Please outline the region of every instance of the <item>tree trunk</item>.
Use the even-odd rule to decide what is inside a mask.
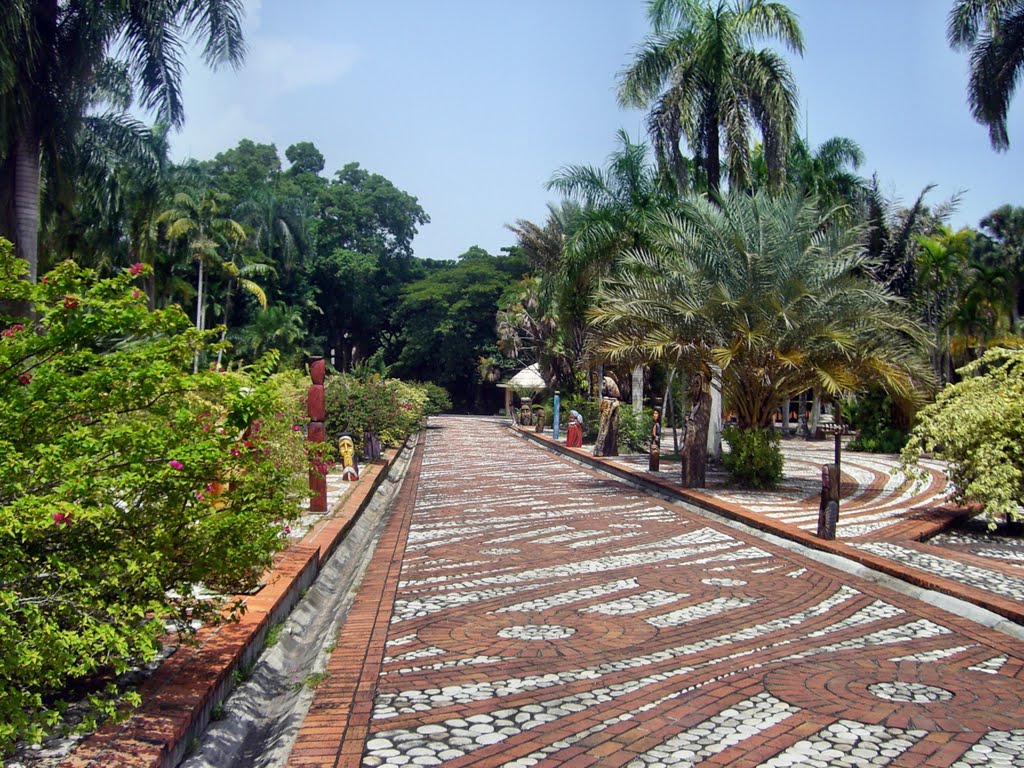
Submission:
[[[704,159],[707,172],[707,180],[709,197],[713,199],[719,194],[721,174],[720,145],[719,124],[717,109],[712,105],[706,111],[704,117],[705,122],[706,144],[705,149],[706,155]]]
[[[703,373],[690,376],[690,394],[689,401],[691,405],[687,416],[682,457],[682,470],[681,483],[683,488],[703,488],[706,483],[706,465],[709,423],[711,416],[711,389],[709,377]]]
[[[723,426],[723,405],[720,375],[720,370],[716,366],[713,370],[715,374],[710,383],[710,411],[707,435],[707,454],[715,460],[721,459],[721,438]]]
[[[203,310],[204,298],[204,276],[203,259],[199,258],[198,282],[197,297],[196,320],[196,328],[201,331],[203,330],[203,319],[204,314]],[[200,355],[198,349],[194,356],[194,373],[198,373]]]
[[[15,139],[11,160],[13,164],[13,182],[12,205],[13,218],[11,232],[2,233],[11,237],[14,242],[16,255],[26,261],[29,266],[28,279],[34,283],[38,278],[38,237],[40,210],[40,151],[39,140],[20,134]]]
[[[644,370],[642,365],[638,365],[633,369],[632,376],[632,406],[635,413],[641,414],[643,409]]]

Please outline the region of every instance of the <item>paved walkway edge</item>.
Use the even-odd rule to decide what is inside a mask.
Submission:
[[[544,433],[509,425],[511,431],[545,448],[629,482],[646,490],[661,494],[726,518],[790,540],[807,547],[853,561],[863,566],[924,589],[942,593],[978,606],[1024,626],[1024,607],[1010,600],[956,582],[919,571],[887,559],[859,550],[840,541],[827,541],[794,526],[783,524],[734,504],[727,503],[694,489],[684,489],[667,478],[634,470],[614,461],[614,457],[595,457],[587,450],[568,447]],[[960,518],[975,515],[977,510],[957,509]],[[949,521],[951,525],[959,517],[953,516]]]
[[[360,478],[304,536],[277,554],[265,577],[265,586],[253,596],[240,596],[247,609],[239,621],[200,629],[193,645],[181,645],[138,689],[144,701],[124,722],[105,725],[82,741],[60,768],[175,768],[187,754],[191,745],[208,726],[215,706],[224,701],[264,648],[267,632],[292,610],[306,588],[315,581],[323,565],[352,528],[403,450],[414,450],[418,436],[414,435],[400,448],[386,450],[380,461],[363,465]]]

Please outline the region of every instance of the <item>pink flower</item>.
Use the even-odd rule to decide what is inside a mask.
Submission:
[[[32,375],[26,372],[19,375],[18,380],[21,385],[28,385],[32,380]]]
[[[202,492],[198,491],[194,493],[195,498],[200,501],[204,500],[204,496]]]
[[[143,269],[143,264],[140,262],[136,262],[133,266],[128,269],[129,273],[133,276],[137,276],[142,273]]]
[[[2,331],[2,336],[8,338],[12,337],[19,331],[23,330],[25,326],[22,324],[15,324],[10,327]]]
[[[48,283],[48,276],[43,276],[40,280],[41,283]]]
[[[285,525],[283,529],[283,531],[285,535],[289,535],[291,534],[291,530],[290,526],[286,525]]]
[[[65,296],[63,303],[65,309],[72,310],[78,307],[79,303],[78,299],[72,296]]]
[[[212,482],[206,486],[206,492],[213,492],[215,488],[215,484]]]
[[[240,457],[241,453],[238,449],[233,447],[234,448],[231,448],[230,452],[233,457]]]
[[[292,426],[293,431],[300,431],[302,430],[302,426],[298,424],[296,424]]]
[[[67,525],[71,525],[73,516],[73,513],[61,513],[53,513],[52,516],[55,525],[59,526],[62,524]]]
[[[132,298],[137,299],[141,297],[141,292],[137,290],[133,290],[132,294]]]
[[[184,465],[180,461],[176,460],[169,460],[168,464],[171,468],[179,471],[184,469]]]

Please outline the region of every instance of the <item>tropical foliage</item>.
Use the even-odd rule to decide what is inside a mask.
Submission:
[[[33,284],[21,278],[27,265],[0,239],[0,301],[20,301],[32,314],[0,317],[0,627],[0,752],[21,735],[34,736],[60,719],[60,692],[68,683],[96,674],[117,675],[155,656],[167,621],[187,630],[194,622],[215,620],[238,606],[194,590],[197,585],[228,596],[250,589],[283,541],[288,519],[298,513],[307,461],[301,432],[294,431],[301,418],[295,386],[268,374],[277,364],[273,356],[252,367],[227,374],[188,373],[194,352],[216,339],[194,328],[178,308],[150,311],[140,287],[148,269],[138,265],[106,280],[68,261]]]
[[[754,195],[732,194],[716,205],[701,197],[680,203],[679,213],[665,217],[649,248],[628,252],[621,276],[607,280],[591,315],[601,330],[601,348],[613,359],[638,359],[666,362],[687,371],[703,382],[696,393],[698,400],[707,399],[712,378],[721,380],[722,393],[743,429],[768,428],[783,401],[809,388],[834,399],[876,383],[888,389],[895,397],[911,402],[922,385],[920,358],[922,331],[899,300],[869,276],[871,266],[860,230],[833,226],[830,212],[820,213],[812,200],[793,195],[774,197],[759,192]],[[706,435],[707,423],[696,422],[695,451],[702,450],[700,431]]]
[[[993,349],[959,371],[963,380],[942,390],[934,403],[923,409],[903,454],[904,464],[913,465],[925,455],[947,461],[955,500],[961,503],[976,502],[982,505],[992,527],[999,519],[1020,520],[1024,511],[1024,460],[1020,451],[1024,442],[1024,349]]]

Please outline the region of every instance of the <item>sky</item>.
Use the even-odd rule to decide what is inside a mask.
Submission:
[[[243,68],[211,71],[191,56],[183,88],[187,122],[171,140],[174,159],[208,159],[246,139],[275,144],[284,164],[284,149],[298,141],[312,141],[326,157],[326,176],[353,160],[415,197],[431,219],[413,241],[416,257],[454,259],[475,244],[495,254],[515,241],[506,226],[520,218],[542,223],[556,196],[544,187],[555,171],[567,165],[602,165],[615,147],[615,132],[623,128],[635,139],[644,139],[644,113],[617,106],[616,79],[648,32],[644,0],[520,0],[514,4],[473,0],[245,0],[248,55]],[[955,228],[977,225],[984,214],[1005,203],[1024,205],[1024,92],[1012,103],[1009,121],[1010,151],[992,151],[986,128],[974,122],[966,102],[967,54],[951,51],[945,41],[946,16],[953,0],[789,0],[804,33],[805,56],[788,55],[800,94],[801,132],[814,145],[837,135],[855,139],[865,152],[864,177],[877,172],[884,194],[910,204],[927,184],[937,185],[925,200],[937,204],[959,193],[962,201],[950,222]]]

